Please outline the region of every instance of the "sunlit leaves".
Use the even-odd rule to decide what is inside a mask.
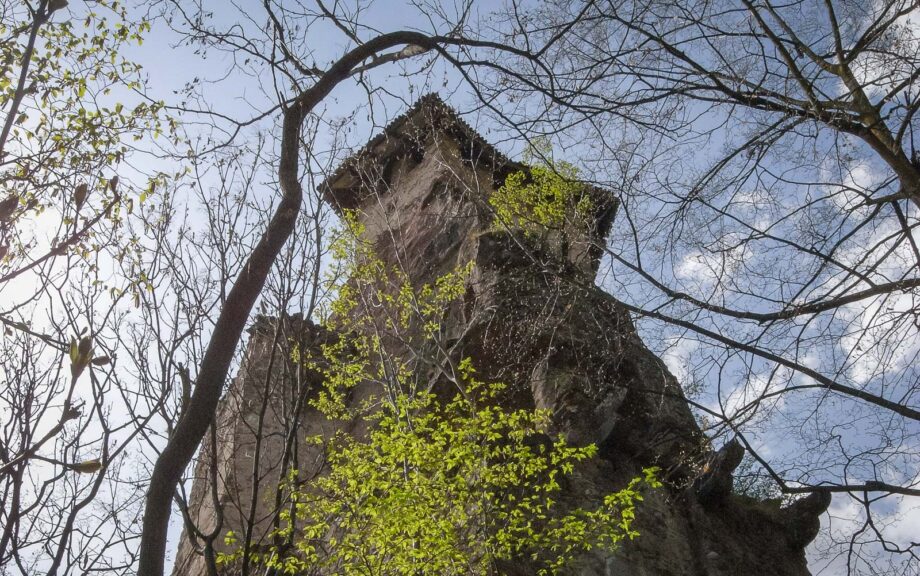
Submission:
[[[518,229],[529,235],[541,237],[551,230],[561,231],[573,223],[584,226],[593,208],[590,196],[586,194],[584,184],[579,181],[577,168],[565,162],[557,162],[552,164],[535,164],[526,171],[514,172],[507,177],[504,184],[489,197],[489,204],[495,210],[496,226]]]
[[[121,220],[121,204],[132,199],[110,186],[112,173],[118,171],[139,141],[161,133],[174,133],[175,121],[164,116],[162,103],[151,102],[139,95],[143,87],[139,66],[122,55],[150,29],[149,23],[131,21],[123,4],[107,0],[55,12],[46,21],[39,19],[35,44],[30,48],[29,33],[34,27],[33,15],[23,7],[6,11],[0,30],[0,108],[16,115],[7,138],[0,143],[3,154],[0,166],[0,198],[20,198],[20,208],[7,219],[0,241],[6,255],[6,273],[42,255],[35,253],[50,240],[56,256],[73,253],[85,258],[99,251],[102,244],[116,242]],[[91,221],[94,216],[100,216],[91,229],[77,235],[78,214],[81,221]],[[55,218],[60,225],[54,238],[39,238],[37,230],[54,230]]]
[[[573,474],[577,463],[596,456],[595,446],[571,447],[561,438],[551,439],[545,434],[550,416],[544,411],[502,409],[495,401],[504,386],[477,381],[468,360],[462,365],[467,392],[445,403],[431,393],[401,394],[368,419],[374,424],[367,442],[341,432],[331,439],[314,439],[327,447],[329,473],[293,491],[296,518],[286,517],[286,526],[276,535],[280,540],[293,539],[294,548],[280,547],[250,555],[254,561],[290,574],[310,569],[339,574],[419,575],[488,574],[498,560],[528,559],[541,574],[556,574],[578,554],[598,548],[612,550],[622,539],[638,536],[632,525],[642,489],[660,486],[652,469],[621,491],[603,496],[592,509],[570,509],[556,502],[563,477]],[[239,549],[221,559],[224,564],[237,560],[244,551]],[[547,442],[532,442],[533,437],[546,437]]]
[[[341,236],[332,249],[350,279],[340,287],[328,321],[341,337],[323,347],[322,359],[311,359],[298,347],[292,361],[306,363],[323,374],[323,390],[312,403],[328,420],[354,423],[331,434],[307,439],[326,455],[326,473],[303,482],[294,470],[284,487],[293,505],[281,513],[282,527],[271,536],[272,546],[246,550],[233,532],[224,539],[231,552],[219,558],[225,566],[243,559],[284,574],[321,573],[352,575],[491,575],[500,561],[527,561],[538,574],[557,574],[581,554],[597,549],[611,551],[623,540],[638,536],[632,522],[643,490],[660,486],[652,469],[620,491],[598,497],[594,505],[582,508],[560,503],[564,480],[577,474],[579,464],[597,456],[596,445],[573,446],[552,432],[549,411],[505,407],[506,385],[479,380],[469,357],[455,364],[455,392],[449,399],[418,385],[424,364],[409,362],[410,350],[429,348],[437,341],[444,316],[463,294],[472,271],[471,264],[442,275],[433,282],[415,286],[405,274],[375,255],[355,214],[347,214]],[[379,393],[356,403],[349,392],[371,382]],[[344,430],[369,430],[358,436]]]

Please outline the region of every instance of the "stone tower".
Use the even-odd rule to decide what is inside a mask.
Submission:
[[[596,553],[579,559],[575,572],[583,575],[661,576],[808,575],[804,549],[817,533],[820,515],[830,502],[819,494],[785,507],[732,494],[732,475],[744,452],[736,443],[710,453],[676,380],[639,339],[629,316],[614,298],[593,286],[602,243],[614,222],[616,199],[606,190],[592,190],[593,214],[587,230],[573,231],[565,243],[528,240],[495,226],[486,198],[510,173],[527,168],[510,160],[487,143],[436,96],[426,96],[346,162],[322,186],[328,201],[338,208],[355,210],[380,258],[401,268],[413,284],[428,282],[471,260],[475,264],[463,300],[443,320],[447,340],[458,357],[471,357],[481,375],[510,384],[508,401],[520,406],[546,408],[553,414],[553,426],[575,444],[596,443],[602,454],[565,486],[562,501],[588,507],[604,494],[618,490],[648,466],[660,466],[666,486],[649,494],[638,510],[637,528],[642,535],[612,554]],[[273,351],[278,338],[295,338],[303,350],[313,350],[336,335],[299,317],[260,320],[253,326],[243,366],[220,407],[213,441],[205,440],[189,502],[189,513],[173,574],[207,575],[203,542],[211,533],[217,550],[223,550],[222,534],[251,524],[250,539],[257,545],[271,527],[272,511],[283,502],[276,490],[281,470],[293,466],[305,477],[323,472],[319,449],[297,440],[311,434],[328,434],[336,427],[304,401],[322,384],[319,373],[299,373]],[[525,562],[500,568],[504,574],[533,574]],[[355,402],[373,390],[355,390]]]

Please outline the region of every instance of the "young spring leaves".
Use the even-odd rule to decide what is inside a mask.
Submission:
[[[232,552],[219,556],[225,567],[247,557],[252,563],[286,574],[460,575],[492,573],[498,562],[526,560],[541,574],[556,574],[583,553],[599,548],[611,551],[620,541],[638,536],[632,524],[644,489],[660,486],[652,469],[619,491],[598,498],[594,506],[579,508],[558,502],[566,478],[577,474],[578,465],[596,456],[596,446],[569,446],[562,437],[551,438],[550,414],[543,410],[507,408],[502,402],[505,385],[478,380],[470,358],[457,363],[459,392],[446,399],[418,386],[419,366],[394,353],[384,334],[399,334],[411,349],[438,337],[439,319],[463,293],[472,268],[465,266],[423,286],[412,286],[407,277],[380,260],[360,238],[361,229],[354,217],[346,223],[357,235],[336,246],[337,255],[348,260],[349,281],[340,287],[330,321],[344,337],[325,347],[323,365],[312,366],[324,374],[324,391],[313,403],[331,422],[363,420],[368,433],[357,437],[343,431],[310,440],[323,447],[327,459],[325,473],[304,483],[294,470],[284,487],[292,503],[282,515],[281,528],[271,535],[269,546],[245,550],[233,532],[225,539]],[[355,406],[347,392],[366,382],[379,383],[380,394]],[[309,362],[297,352],[294,361]]]

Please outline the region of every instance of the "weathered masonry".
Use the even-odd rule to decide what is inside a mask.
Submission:
[[[574,443],[597,443],[602,455],[564,486],[563,502],[588,507],[604,494],[621,488],[646,466],[661,466],[667,486],[650,494],[640,508],[637,527],[642,535],[613,554],[596,553],[580,559],[575,572],[587,575],[662,576],[808,575],[803,548],[817,535],[819,514],[829,505],[826,495],[814,495],[782,509],[778,503],[756,501],[732,493],[732,474],[744,451],[734,442],[710,453],[676,380],[639,339],[629,316],[612,297],[594,286],[600,245],[614,223],[616,201],[609,192],[594,189],[593,216],[586,230],[572,230],[565,242],[530,242],[494,226],[486,198],[511,172],[525,168],[501,155],[436,96],[426,96],[347,161],[323,185],[328,200],[340,209],[355,209],[380,258],[401,268],[412,282],[428,282],[472,260],[474,267],[463,300],[443,320],[446,338],[459,357],[471,357],[481,376],[509,383],[511,404],[550,409],[556,429]],[[214,443],[206,438],[190,499],[189,521],[198,528],[183,535],[173,574],[196,576],[207,574],[202,548],[207,535],[220,532],[214,543],[219,551],[227,529],[242,534],[248,525],[256,544],[271,529],[275,510],[285,502],[276,491],[281,469],[296,468],[303,478],[322,473],[323,460],[316,447],[297,440],[310,434],[324,434],[348,424],[331,424],[304,400],[322,384],[317,373],[298,373],[274,350],[277,336],[296,339],[307,352],[336,335],[297,316],[280,321],[261,319],[252,328],[243,367],[220,406]],[[504,574],[531,574],[525,562],[499,569]],[[355,389],[353,402],[375,391]]]

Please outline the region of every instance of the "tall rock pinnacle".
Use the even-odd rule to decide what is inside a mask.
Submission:
[[[619,490],[648,466],[660,466],[664,487],[649,493],[638,509],[636,527],[641,535],[612,553],[597,551],[576,560],[574,574],[622,576],[807,576],[804,548],[817,533],[819,515],[829,503],[826,497],[812,496],[782,509],[778,502],[762,502],[732,493],[732,475],[745,451],[734,441],[713,452],[696,423],[677,380],[639,338],[629,315],[617,301],[594,285],[601,245],[614,222],[617,202],[612,192],[590,188],[592,213],[583,229],[569,231],[565,243],[549,237],[535,241],[496,226],[487,199],[510,173],[528,168],[501,155],[436,96],[430,94],[393,122],[323,183],[324,196],[339,210],[354,210],[379,258],[401,270],[412,284],[429,282],[471,261],[473,265],[464,296],[443,319],[442,334],[456,358],[471,358],[480,376],[509,384],[506,401],[516,406],[544,408],[552,414],[554,428],[574,444],[596,443],[601,455],[565,484],[561,499],[571,505],[589,507],[605,494]],[[294,460],[302,478],[322,473],[323,461],[315,446],[296,440],[311,434],[329,434],[334,427],[302,399],[322,385],[320,374],[301,375],[296,393],[284,373],[285,359],[270,360],[276,329],[313,349],[337,336],[303,318],[261,319],[252,329],[244,364],[219,409],[216,443],[204,446],[197,466],[188,519],[198,528],[185,531],[173,574],[206,575],[203,541],[210,537],[219,551],[226,531],[242,532],[251,518],[255,543],[269,532],[280,470]],[[503,574],[534,574],[525,562],[499,567]],[[254,462],[257,429],[263,438]],[[354,402],[371,390],[355,390]],[[288,433],[293,418],[297,434]]]

